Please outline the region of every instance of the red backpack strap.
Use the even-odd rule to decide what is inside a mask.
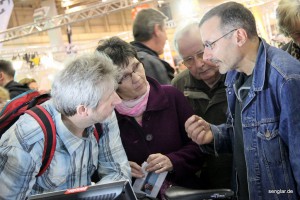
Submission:
[[[99,141],[99,139],[102,133],[103,133],[102,124],[100,123],[98,123],[94,125],[95,127],[94,131],[94,135],[97,141],[98,143]]]
[[[45,140],[44,143],[44,147],[42,159],[42,164],[39,172],[37,175],[37,177],[43,174],[49,166],[53,158],[56,146],[56,130],[54,122],[51,116],[47,110],[41,106],[40,105],[36,105],[36,106],[25,112],[27,113],[33,117],[39,124],[43,131]]]

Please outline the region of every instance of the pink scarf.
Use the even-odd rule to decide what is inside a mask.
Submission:
[[[121,103],[116,105],[115,107],[117,111],[121,114],[133,117],[140,117],[146,109],[147,104],[150,90],[150,88],[149,84],[148,84],[146,93],[140,97],[139,98],[127,101],[123,100]],[[142,125],[141,122],[142,121],[136,121],[141,125]]]

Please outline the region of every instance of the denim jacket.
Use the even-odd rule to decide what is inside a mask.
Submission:
[[[253,79],[251,87],[242,110],[241,118],[243,132],[245,160],[247,169],[249,199],[254,200],[295,200],[300,198],[300,110],[300,62],[295,59],[285,52],[270,46],[263,40],[261,40],[253,75]],[[239,75],[238,71],[229,71],[225,82],[229,109],[227,123],[219,126],[210,125],[214,136],[214,152],[216,155],[220,152],[231,152],[234,133],[233,129],[234,125],[233,122],[236,97],[233,86]],[[211,152],[211,145],[202,145],[201,149],[207,152]]]

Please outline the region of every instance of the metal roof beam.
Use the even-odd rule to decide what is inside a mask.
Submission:
[[[26,36],[53,29],[70,24],[77,22],[84,21],[89,19],[106,15],[110,13],[118,11],[132,7],[142,4],[149,3],[156,0],[141,0],[137,3],[133,3],[132,0],[115,0],[107,2],[89,5],[88,7],[84,9],[79,11],[61,15],[59,15],[32,23],[17,27],[9,29],[5,31],[0,32],[0,35],[4,33],[4,37],[0,39],[0,43],[20,38]]]

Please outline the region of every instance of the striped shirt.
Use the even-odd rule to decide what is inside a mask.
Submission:
[[[96,169],[101,178],[100,183],[105,183],[120,180],[131,180],[130,169],[124,149],[121,142],[117,120],[114,112],[103,124],[103,131],[98,143],[93,133],[94,127],[87,127],[87,137],[80,138],[71,133],[62,122],[61,115],[54,107],[51,100],[43,104],[43,105],[50,113],[54,121],[57,131],[56,148],[54,156],[48,169],[40,176],[36,178],[41,166],[43,149],[44,149],[44,135],[39,125],[30,115],[26,114],[22,115],[16,123],[1,137],[0,144],[0,199],[10,200],[23,199],[31,195],[59,190],[84,186],[91,184],[91,176]]]

